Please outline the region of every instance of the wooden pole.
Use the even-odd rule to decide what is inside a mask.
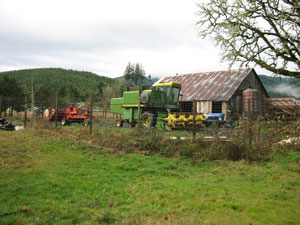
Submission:
[[[194,98],[193,103],[193,141],[195,141],[196,131],[196,101]]]
[[[35,127],[36,125],[36,120],[34,106],[35,108],[35,94],[33,86],[33,76],[31,76],[31,102],[32,116],[32,120]]]
[[[248,99],[248,121],[250,122],[251,117],[250,114],[251,107],[250,106],[250,99]]]
[[[13,115],[14,105],[15,99],[16,98],[12,97],[10,99],[11,104],[10,111],[10,115],[9,115],[12,119]]]
[[[140,110],[141,106],[140,97],[141,93],[140,86],[139,87],[139,91],[138,106],[138,128],[140,128]],[[134,116],[134,113],[133,114]]]
[[[56,94],[56,103],[55,116],[55,127],[57,130],[57,126],[58,112],[58,97]]]
[[[44,109],[42,104],[42,114],[41,115],[43,121],[44,118]]]
[[[1,94],[0,97],[0,117],[1,119],[2,111],[2,98],[3,98]]]
[[[11,117],[12,105],[12,97],[9,97],[9,105],[10,105],[8,109],[9,109],[8,114],[9,117]]]
[[[252,119],[254,119],[255,105],[255,104],[257,101],[257,97],[256,95],[256,99],[252,99]]]
[[[250,105],[250,99],[248,99],[248,128],[249,144],[253,143],[252,142],[252,128],[253,130],[252,123],[252,117],[250,113],[251,108]]]
[[[92,134],[92,130],[93,120],[93,95],[91,95],[90,108],[90,136]]]
[[[25,99],[24,112],[24,129],[26,127],[27,121],[27,98],[25,95]]]

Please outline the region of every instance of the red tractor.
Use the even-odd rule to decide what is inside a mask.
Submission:
[[[73,123],[79,123],[85,126],[89,126],[91,117],[91,115],[90,111],[86,108],[82,107],[78,107],[77,104],[74,104],[70,107],[66,108],[62,110],[58,110],[57,114],[55,111],[55,109],[49,109],[49,121],[54,121],[57,115],[57,120],[60,121],[62,126]]]

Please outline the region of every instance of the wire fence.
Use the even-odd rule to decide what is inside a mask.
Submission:
[[[25,128],[29,123],[39,123],[45,121],[54,122],[56,127],[72,124],[81,124],[85,126],[89,126],[92,133],[92,126],[110,126],[144,128],[149,130],[153,127],[158,129],[171,131],[184,130],[194,134],[198,132],[213,132],[213,127],[222,128],[231,128],[236,126],[242,117],[251,120],[262,120],[285,121],[287,122],[299,120],[300,112],[300,102],[292,98],[278,99],[267,99],[263,101],[255,101],[250,99],[246,102],[241,102],[240,106],[236,102],[230,101],[226,102],[210,101],[194,101],[182,102],[174,97],[167,98],[158,93],[150,98],[147,92],[135,91],[130,92],[125,92],[123,98],[110,98],[95,96],[81,97],[57,96],[43,97],[45,96],[7,97],[0,96],[0,117],[22,121]]]
[[[7,119],[18,125],[24,124],[25,129],[35,132],[40,129],[53,132],[59,135],[81,135],[83,144],[92,149],[102,149],[114,153],[119,151],[131,153],[136,152],[148,155],[157,153],[169,157],[178,156],[187,157],[193,160],[233,160],[262,161],[269,160],[271,151],[280,151],[286,149],[281,145],[287,145],[292,149],[299,152],[300,140],[300,106],[293,101],[287,100],[273,101],[269,100],[258,102],[249,100],[237,106],[231,102],[203,102],[199,101],[179,102],[165,99],[164,95],[156,96],[152,99],[139,91],[133,92],[124,93],[123,98],[113,98],[93,96],[77,98],[66,96],[45,97],[37,96],[33,98],[0,97],[0,127],[15,128],[6,124]],[[68,125],[78,125],[68,130],[62,127]]]

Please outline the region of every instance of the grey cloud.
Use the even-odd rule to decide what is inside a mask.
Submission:
[[[167,24],[160,24],[156,25],[135,23],[104,23],[98,24],[82,24],[76,29],[67,28],[60,32],[53,29],[48,30],[44,28],[42,31],[35,30],[34,33],[32,31],[20,30],[11,30],[1,31],[2,34],[0,38],[0,50],[6,52],[33,52],[46,53],[54,51],[84,51],[103,50],[103,51],[119,49],[135,48],[152,50],[157,49],[162,50],[174,47],[174,45],[178,45],[183,44],[183,40],[182,36],[185,32],[184,29],[179,29],[178,27]],[[178,30],[182,30],[179,34]]]
[[[190,44],[192,38],[183,38],[185,34],[185,30],[184,26],[180,29],[174,25],[164,24],[144,24],[136,22],[126,23],[104,23],[84,24],[78,24],[78,28],[74,29],[66,27],[66,29],[44,28],[40,30],[26,29],[21,27],[20,29],[15,28],[10,30],[8,25],[4,30],[0,28],[0,32],[4,35],[0,35],[0,65],[18,65],[51,66],[56,66],[55,62],[45,62],[44,58],[56,58],[58,62],[66,61],[71,59],[76,60],[75,54],[83,55],[87,54],[102,55],[107,55],[132,49],[136,49],[146,51],[160,51],[158,52],[169,51],[179,46]]]

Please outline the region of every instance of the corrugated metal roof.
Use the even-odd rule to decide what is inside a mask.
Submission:
[[[253,69],[247,68],[249,69],[239,70],[224,71],[208,72],[196,73],[167,77],[164,78],[159,82],[162,83],[174,81],[182,84],[182,100],[180,97],[180,101],[204,100],[213,101],[228,101],[237,89],[242,82],[247,76],[251,71]]]
[[[294,98],[290,97],[286,98],[274,98],[266,99],[266,100],[270,105],[271,106],[276,107],[274,108],[279,107],[300,107],[300,101]]]

